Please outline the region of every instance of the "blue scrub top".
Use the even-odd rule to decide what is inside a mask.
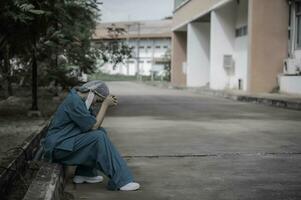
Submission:
[[[44,157],[52,162],[52,153],[54,149],[59,149],[69,151],[73,151],[74,143],[75,136],[82,134],[91,130],[96,121],[95,115],[91,111],[87,109],[86,105],[82,98],[78,95],[75,89],[72,89],[66,98],[61,104],[58,108],[53,117],[53,119],[49,127],[48,132],[45,139],[43,143],[44,149]]]

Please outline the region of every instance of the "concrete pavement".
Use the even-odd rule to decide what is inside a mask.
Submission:
[[[220,199],[257,199],[271,200],[284,199],[301,199],[301,112],[232,101],[216,97],[203,96],[187,91],[164,89],[128,82],[111,82],[109,85],[112,93],[119,97],[119,106],[110,110],[103,125],[108,131],[113,142],[125,157],[136,178],[142,185],[141,191],[133,192],[112,192],[105,189],[106,182],[92,185],[86,184],[74,186],[69,183],[65,191],[72,193],[76,199],[153,199],[186,199],[190,200],[209,199],[215,200]]]

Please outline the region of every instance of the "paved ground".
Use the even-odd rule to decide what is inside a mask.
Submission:
[[[108,199],[113,200],[125,199],[162,200],[170,199],[205,200],[210,199],[214,200],[225,199],[229,200],[242,199],[266,200],[295,199],[301,199],[301,112],[238,102],[218,98],[202,96],[185,91],[163,89],[127,82],[113,82],[109,84],[112,92],[118,96],[120,105],[110,111],[109,117],[105,119],[104,125],[108,130],[111,138],[128,162],[135,175],[137,181],[142,184],[142,189],[136,192],[112,192],[105,189],[105,183],[91,185],[87,184],[74,186],[69,184],[66,190],[74,194],[77,199]]]

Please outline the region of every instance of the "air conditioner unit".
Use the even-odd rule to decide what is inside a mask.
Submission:
[[[300,68],[301,70],[300,63],[297,59],[289,58],[287,59],[285,59],[284,62],[283,67],[283,71],[284,75],[295,75],[300,73]]]
[[[224,55],[223,64],[223,66],[225,70],[228,74],[233,74],[235,69],[234,66],[234,60],[232,55]]]

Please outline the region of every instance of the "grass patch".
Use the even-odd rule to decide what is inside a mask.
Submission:
[[[113,75],[107,74],[100,72],[98,72],[88,76],[89,81],[90,80],[94,80],[111,81],[137,81],[137,77],[135,76],[119,75],[121,74]],[[151,81],[151,76],[142,76],[141,78],[142,80],[140,81]],[[154,81],[158,81],[162,79],[159,77],[154,77]]]
[[[113,75],[107,74],[100,72],[96,72],[98,73],[95,73],[91,75],[89,75],[88,79],[90,80],[94,80],[111,81],[135,81],[137,80],[136,76],[132,76],[118,75]]]

